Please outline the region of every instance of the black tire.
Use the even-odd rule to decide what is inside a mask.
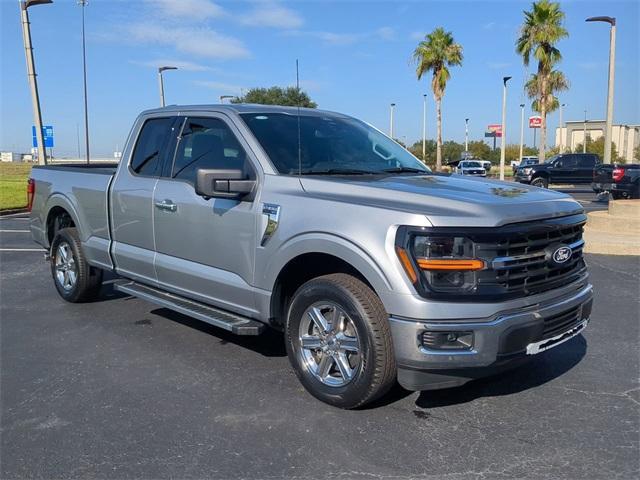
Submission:
[[[285,328],[287,354],[296,374],[307,391],[320,400],[334,406],[347,409],[357,408],[380,398],[394,385],[396,377],[396,365],[388,316],[381,301],[373,291],[360,280],[352,276],[340,273],[321,276],[306,282],[296,291],[289,307]],[[339,307],[345,315],[343,325],[348,323],[356,334],[359,351],[356,355],[359,360],[352,370],[353,376],[345,385],[338,386],[328,385],[318,379],[305,362],[300,333],[304,315],[307,310],[324,301]],[[338,362],[334,362],[332,368],[337,376]],[[323,355],[319,350],[315,353]]]
[[[629,198],[629,195],[625,192],[616,191],[612,191],[611,194],[612,199],[617,200],[625,199]]]
[[[537,187],[542,188],[548,188],[549,183],[547,178],[542,177],[537,177],[532,180],[530,184]]]
[[[57,232],[52,242],[50,252],[52,277],[57,290],[61,297],[68,302],[77,303],[86,302],[98,298],[102,282],[103,270],[88,265],[82,250],[80,240],[76,228],[64,228]],[[63,252],[67,255],[71,254],[71,259],[64,261]],[[75,274],[75,282],[67,282],[72,274]],[[62,272],[63,280],[57,274],[66,269],[67,276]]]

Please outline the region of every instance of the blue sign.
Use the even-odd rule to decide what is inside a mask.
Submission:
[[[53,126],[43,126],[42,131],[44,139],[44,148],[54,148],[54,141]],[[36,127],[32,125],[32,133],[33,147],[37,147]]]

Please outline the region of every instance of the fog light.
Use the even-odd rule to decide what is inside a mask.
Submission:
[[[422,343],[424,347],[435,350],[470,350],[473,345],[473,332],[467,331],[425,331],[422,335]]]

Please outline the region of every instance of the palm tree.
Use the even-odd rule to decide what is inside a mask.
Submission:
[[[546,144],[546,115],[553,103],[553,93],[551,89],[552,73],[560,74],[552,68],[562,58],[560,52],[555,46],[558,41],[568,36],[568,32],[563,26],[564,15],[558,3],[547,0],[540,0],[533,3],[531,11],[524,11],[525,18],[521,28],[520,35],[516,42],[516,51],[522,56],[525,67],[529,65],[532,55],[538,62],[535,78],[538,85],[534,88],[538,109],[542,118],[539,155],[539,161],[544,163]]]
[[[552,70],[549,75],[548,90],[549,98],[546,104],[546,114],[556,111],[559,107],[559,100],[554,94],[569,89],[569,83],[563,73],[557,70]],[[540,82],[538,74],[532,74],[530,80],[525,83],[525,90],[529,98],[533,99],[532,106],[532,110],[541,113],[541,107],[539,99],[540,86]]]
[[[436,159],[436,170],[441,170],[442,164],[442,129],[441,102],[447,83],[450,78],[449,66],[461,65],[463,57],[462,46],[455,43],[451,32],[445,31],[442,27],[438,27],[432,32],[426,35],[424,40],[420,42],[413,53],[413,59],[417,65],[416,73],[419,81],[428,70],[433,72],[431,85],[437,108],[437,136]]]

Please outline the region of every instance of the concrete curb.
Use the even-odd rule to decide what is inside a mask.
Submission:
[[[609,202],[609,211],[596,211],[588,213],[588,218],[583,237],[585,241],[585,252],[612,255],[631,255],[640,256],[640,200],[617,200]]]

